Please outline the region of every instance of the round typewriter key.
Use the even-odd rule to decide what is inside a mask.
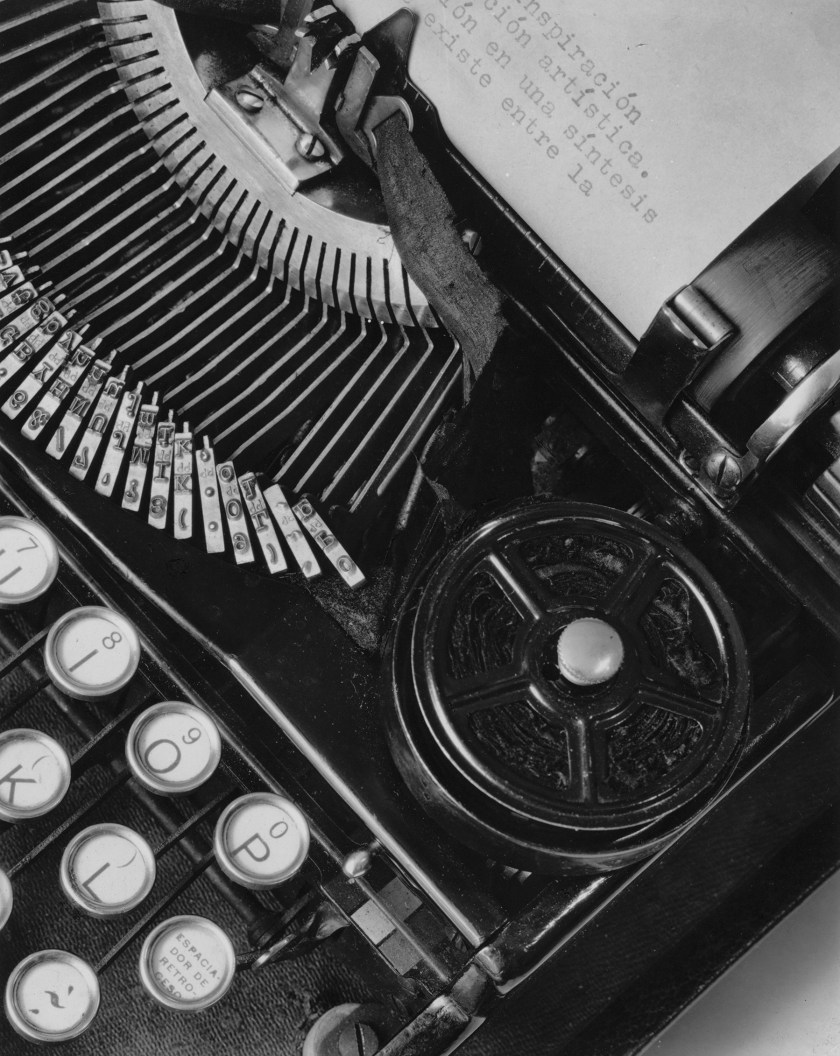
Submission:
[[[126,757],[135,779],[150,791],[162,794],[177,795],[191,792],[210,778],[218,766],[221,754],[221,739],[215,723],[204,711],[188,703],[176,701],[166,701],[150,707],[135,720],[129,732],[126,745]]]
[[[210,920],[196,916],[177,916],[161,923],[146,938],[140,954],[139,971],[142,984],[155,1000],[166,1007],[181,1011],[201,1011],[211,1006],[223,997],[230,987],[235,973],[236,957],[231,940],[221,928]]]
[[[218,865],[226,875],[243,886],[254,889],[274,887],[293,876],[303,864],[308,852],[310,837],[308,822],[302,813],[293,803],[273,793],[259,792],[243,796],[229,805],[220,816],[215,829],[214,849]]]
[[[100,917],[116,915],[132,910],[148,896],[155,882],[156,866],[154,855],[146,840],[131,829],[117,823],[104,823],[89,827],[73,838],[67,846],[61,860],[60,881],[64,893],[73,904],[91,915]]]
[[[55,541],[49,532],[37,523],[19,516],[0,517],[0,609],[12,608],[29,603],[45,594],[53,584],[58,570],[59,558]]]
[[[70,760],[62,746],[42,732],[30,729],[13,729],[0,733],[0,819],[13,822],[35,818],[47,813],[60,803],[67,791],[71,778]]]
[[[13,891],[11,883],[8,877],[4,871],[0,868],[0,932],[10,917],[13,905]]]
[[[141,649],[138,635],[131,623],[119,614],[105,607],[89,606],[72,610],[60,618],[50,629],[45,646],[45,665],[47,673],[55,685],[68,695],[77,699],[88,699],[106,697],[125,687],[137,670]]]
[[[100,991],[97,976],[89,964],[73,954],[58,950],[44,950],[28,956],[15,967],[8,979],[5,995],[5,1007],[7,1018],[14,1029],[26,1039],[37,1042],[62,1042],[77,1037],[87,1029],[96,1015],[100,1000]]]

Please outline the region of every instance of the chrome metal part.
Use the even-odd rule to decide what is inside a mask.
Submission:
[[[263,176],[230,138],[215,141],[199,54],[191,51],[178,14],[146,0],[83,1],[50,9],[55,32],[41,33],[40,7],[15,17],[15,48],[21,35],[38,70],[27,81],[24,110],[10,103],[2,118],[8,149],[0,157],[4,194],[0,216],[10,235],[2,241],[3,308],[9,312],[0,329],[0,378],[10,379],[0,407],[27,439],[61,459],[64,468],[154,527],[237,559],[225,530],[214,461],[229,462],[264,495],[266,511],[245,499],[238,543],[246,538],[260,572],[284,572],[287,545],[306,576],[319,575],[318,562],[287,502],[271,503],[268,493],[276,481],[293,504],[305,493],[327,512],[344,506],[366,519],[381,517],[383,493],[399,510],[401,470],[459,399],[460,358],[448,333],[418,325],[430,319],[397,259],[381,217],[351,215],[339,186],[320,182],[294,195],[263,187]],[[295,140],[305,155],[317,151],[322,135],[308,131]],[[72,67],[75,79],[58,92],[48,70]],[[173,428],[172,460],[154,458],[155,442],[168,437]],[[354,40],[338,47],[338,61],[353,64]],[[117,358],[120,378],[105,378],[101,367]],[[206,445],[193,452],[189,420]],[[257,26],[258,33],[276,37],[276,26]],[[350,157],[348,165],[370,181],[363,167]],[[205,522],[205,538],[193,528],[197,516]]]
[[[797,429],[835,393],[840,385],[840,349],[826,360],[807,374],[790,392],[771,415],[754,431],[747,444],[750,461],[760,464],[775,456]]]
[[[55,809],[66,795],[71,779],[71,762],[63,746],[43,732],[33,729],[20,728],[4,730],[0,735],[0,820],[13,823],[40,817]]]
[[[55,539],[43,526],[32,520],[16,516],[1,516],[0,521],[0,610],[12,609],[27,605],[49,592],[55,580],[59,566],[59,556]]]
[[[105,359],[94,361],[85,375],[77,394],[73,397],[70,406],[47,447],[47,453],[56,458],[61,458],[69,449],[100,392],[105,380],[111,369],[113,353]]]
[[[162,530],[166,525],[172,478],[173,456],[173,444],[176,426],[173,420],[173,412],[170,412],[168,421],[158,423],[154,454],[152,478],[148,517],[149,524]]]
[[[8,979],[5,995],[6,1016],[15,1031],[28,1041],[38,1043],[54,1043],[67,1041],[78,1036],[87,1030],[97,1013],[100,1001],[100,993],[97,975],[89,964],[74,954],[59,950],[44,950],[29,955],[14,968]],[[63,1004],[57,999],[44,1001],[51,994],[67,994],[67,1001]]]
[[[185,915],[171,918],[158,925],[147,937],[140,952],[139,969],[140,981],[150,996],[158,1003],[171,1010],[193,1012],[202,1011],[219,1001],[229,990],[234,978],[236,969],[236,956],[231,940],[219,926],[206,918]],[[199,967],[190,979],[182,972],[178,960],[185,960],[184,951],[191,953]],[[170,954],[174,947],[178,956]]]
[[[206,547],[208,553],[219,553],[224,551],[225,545],[222,527],[221,510],[214,452],[205,435],[203,447],[197,452],[197,472],[202,515],[205,529]]]
[[[218,865],[226,875],[243,886],[257,890],[275,887],[294,876],[303,866],[309,852],[310,831],[307,819],[294,803],[273,793],[258,792],[239,797],[225,809],[217,821],[214,837],[214,851]]]
[[[154,884],[156,876],[155,856],[147,841],[138,833],[123,825],[115,823],[98,823],[80,832],[66,845],[60,864],[60,883],[64,894],[73,906],[95,917],[110,917],[130,912],[146,899]]]
[[[351,589],[358,589],[366,583],[365,576],[321,517],[308,500],[302,500],[293,507],[293,511],[299,521],[306,529]]]
[[[269,571],[273,573],[287,570],[287,563],[284,555],[262,491],[253,472],[239,477],[239,484],[251,521],[252,526],[259,542]]]
[[[83,345],[78,346],[58,376],[41,399],[22,429],[23,435],[29,439],[36,439],[41,433],[61,406],[75,384],[84,374],[92,359],[97,342],[91,342],[89,346]]]
[[[318,562],[279,484],[272,484],[265,492],[266,501],[300,570],[307,579],[317,578],[321,573]]]
[[[142,381],[133,390],[124,392],[98,477],[95,490],[102,495],[110,496],[113,492],[122,464],[132,439],[134,427],[140,409],[142,397]]]
[[[159,394],[154,392],[151,403],[140,406],[135,436],[122,503],[122,508],[136,511],[140,510],[154,439],[156,422],[160,407],[158,401]]]
[[[229,461],[218,465],[217,470],[221,500],[225,513],[236,562],[240,564],[254,561],[254,554],[249,535],[243,502],[233,462]]]
[[[89,420],[78,449],[72,461],[70,473],[78,479],[84,479],[96,455],[115,412],[124,388],[127,372],[127,368],[117,377],[108,379],[105,384]]]
[[[154,705],[141,713],[131,726],[126,742],[126,760],[135,779],[146,788],[159,795],[176,796],[185,795],[204,784],[215,772],[220,761],[222,745],[218,728],[210,715],[194,705],[183,701],[165,701]]]
[[[148,0],[111,1],[98,4],[113,60],[144,131],[179,186],[210,222],[229,239],[242,233],[242,250],[279,278],[337,308],[390,321],[434,327],[438,324],[424,296],[401,266],[387,224],[335,209],[335,194],[290,194],[277,172],[262,164],[242,166],[241,140],[217,110],[206,101],[207,90],[193,64],[174,11]],[[220,200],[217,194],[208,194],[215,180],[224,179],[224,173],[233,174],[263,218],[265,234],[257,239],[258,223],[242,230],[232,210],[239,195]],[[229,104],[242,116],[262,118],[269,106],[249,115],[234,98],[239,88],[264,97],[263,89],[245,80],[233,90]],[[303,161],[294,146],[302,130],[298,129],[289,146],[302,165]],[[299,43],[309,50],[312,38],[303,37]],[[138,42],[138,24],[142,25],[143,40]],[[303,69],[307,50],[299,51]]]
[[[187,539],[192,536],[193,504],[193,440],[188,423],[184,423],[180,432],[176,432],[174,438],[173,473],[173,531],[176,539]]]

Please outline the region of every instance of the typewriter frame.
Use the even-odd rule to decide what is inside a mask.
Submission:
[[[733,510],[724,509],[680,462],[678,450],[645,407],[622,396],[618,384],[636,343],[458,155],[435,137],[434,149],[444,181],[481,233],[487,265],[506,257],[512,274],[536,275],[535,290],[526,298],[514,288],[521,323],[536,341],[547,381],[589,427],[619,449],[621,460],[643,484],[673,531],[711,541],[721,568],[733,570],[744,558],[776,585],[812,631],[815,657],[805,657],[780,684],[779,692],[758,698],[746,761],[724,796],[677,843],[641,866],[579,885],[556,880],[513,915],[489,908],[480,889],[455,893],[452,875],[428,888],[473,940],[471,955],[427,1007],[384,1048],[389,1055],[438,1051],[457,1044],[465,1054],[508,1052],[526,1038],[533,1052],[634,1053],[770,924],[840,865],[837,822],[840,787],[834,763],[839,612],[835,574],[824,562],[839,546],[806,512],[795,495],[770,478],[760,481]],[[249,742],[247,713],[270,707],[272,694],[257,686],[227,650],[184,616],[215,600],[204,561],[185,561],[167,539],[165,549],[176,586],[161,579],[161,543],[145,526],[118,519],[114,510],[64,475],[63,469],[17,439],[2,434],[3,492],[56,531],[72,566],[139,626],[177,682],[213,700],[229,721],[231,739],[253,767],[268,776],[276,765],[269,753],[257,760]],[[255,628],[260,587],[240,579],[228,595],[236,599],[233,622]],[[322,612],[304,610],[303,591],[296,591],[296,609],[308,631],[338,643],[339,633]],[[343,778],[309,755],[332,788],[346,787]],[[428,873],[421,860],[402,858],[401,865],[414,879]],[[684,903],[673,895],[693,887],[703,860],[702,889]],[[694,938],[710,926],[715,938],[706,952],[699,951]],[[772,868],[779,880],[772,891],[762,891],[763,869]],[[282,663],[273,685],[289,680],[288,662]],[[344,664],[356,656],[347,644],[337,647]],[[394,799],[413,814],[405,795],[397,788]],[[341,662],[318,674],[326,683]],[[782,617],[783,632],[797,617]],[[596,981],[581,992],[580,979]],[[233,584],[232,570],[220,574]]]

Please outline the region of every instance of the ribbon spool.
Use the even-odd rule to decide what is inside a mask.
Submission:
[[[430,565],[421,583],[404,602],[390,649],[390,690],[386,711],[391,751],[406,783],[426,811],[469,846],[512,865],[545,873],[603,872],[646,857],[669,841],[715,797],[734,767],[744,740],[750,692],[747,651],[733,612],[710,573],[677,542],[638,518],[589,504],[545,503],[516,509],[487,522]]]

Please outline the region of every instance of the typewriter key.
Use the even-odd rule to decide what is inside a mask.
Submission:
[[[217,726],[204,711],[188,703],[176,701],[166,701],[150,707],[135,720],[129,732],[126,745],[126,758],[136,780],[152,792],[168,795],[185,794],[197,788],[211,777],[219,764],[221,753],[221,740]]]
[[[0,931],[4,928],[10,917],[13,905],[13,891],[11,883],[8,877],[4,871],[0,868]]]
[[[153,999],[167,1008],[180,1011],[202,1011],[219,1001],[231,987],[236,967],[236,956],[231,940],[219,926],[206,918],[185,915],[171,918],[157,926],[147,937],[140,952],[139,973],[141,982]]]
[[[30,729],[13,729],[0,733],[0,819],[11,822],[26,820],[44,815],[58,805],[66,794],[71,778],[70,760],[60,744],[42,732]]]
[[[45,645],[45,665],[47,673],[54,684],[69,696],[78,699],[87,699],[107,697],[125,687],[136,672],[139,662],[141,649],[138,635],[131,623],[119,614],[105,607],[89,606],[73,610],[60,618],[50,629]]]
[[[154,855],[146,840],[131,829],[117,823],[102,823],[87,828],[75,836],[66,847],[60,864],[60,882],[65,895],[75,906],[94,916],[101,917],[117,915],[133,910],[148,896],[155,882],[156,866]]]
[[[37,1042],[63,1042],[79,1036],[90,1026],[99,1008],[100,994],[98,978],[89,964],[73,954],[59,950],[44,950],[28,956],[14,968],[8,980],[5,993],[5,1011],[11,1026],[25,1039]]]
[[[308,822],[300,810],[290,801],[272,793],[258,792],[243,796],[229,805],[220,816],[215,829],[214,849],[218,865],[226,875],[239,884],[254,889],[274,887],[293,876],[302,866],[308,854],[310,835]]]
[[[16,516],[0,517],[0,609],[10,609],[29,603],[42,596],[50,589],[56,577],[59,561],[56,545],[50,533],[38,524],[25,518]]]

